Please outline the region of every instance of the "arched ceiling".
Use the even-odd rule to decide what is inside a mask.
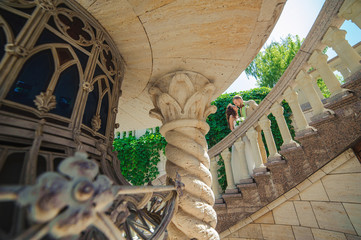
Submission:
[[[188,70],[200,73],[212,81],[216,87],[215,98],[221,94],[230,86],[253,59],[269,36],[282,10],[286,0],[188,0],[77,0],[80,4],[90,12],[102,25],[109,32],[125,61],[126,67],[122,88],[123,94],[119,101],[117,121],[120,125],[119,130],[125,130],[142,129],[161,125],[160,121],[149,117],[149,110],[153,107],[148,93],[148,89],[154,81],[168,73],[179,70]]]

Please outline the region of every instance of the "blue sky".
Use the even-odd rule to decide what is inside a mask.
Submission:
[[[324,0],[288,0],[280,17],[275,27],[265,45],[269,45],[273,41],[278,41],[282,38],[286,37],[288,34],[299,35],[301,39],[306,37],[323,5]],[[225,92],[229,93],[234,92],[251,89],[256,87],[256,79],[252,78],[248,79],[243,72],[237,79]],[[345,21],[341,28],[347,31],[346,38],[352,46],[361,40],[361,30],[353,23],[349,21]],[[331,58],[336,55],[334,51],[330,47],[326,54]]]

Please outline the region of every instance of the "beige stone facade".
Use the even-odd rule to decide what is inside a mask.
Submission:
[[[252,239],[285,240],[352,240],[361,239],[361,164],[350,148],[304,181],[277,199],[244,220],[229,228],[221,234],[221,239],[228,240],[248,240]]]

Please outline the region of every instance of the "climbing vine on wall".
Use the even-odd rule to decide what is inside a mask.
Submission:
[[[164,151],[165,146],[166,142],[159,132],[159,128],[158,127],[154,133],[147,131],[144,135],[137,139],[135,136],[131,135],[127,137],[124,134],[122,139],[118,136],[113,142],[114,150],[118,152],[118,158],[120,161],[120,168],[123,175],[128,181],[134,185],[142,185],[147,182],[152,181],[156,178],[159,173],[157,165],[160,160],[160,151]]]

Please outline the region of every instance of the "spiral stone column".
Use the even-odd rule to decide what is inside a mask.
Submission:
[[[219,239],[218,233],[214,229],[217,222],[216,213],[213,208],[214,200],[214,195],[211,188],[212,178],[210,171],[210,160],[207,153],[208,149],[205,134],[209,131],[209,127],[206,121],[207,116],[216,111],[216,107],[210,105],[211,98],[215,90],[214,85],[210,83],[208,79],[198,73],[186,71],[180,71],[168,74],[159,79],[155,83],[149,90],[155,108],[150,111],[150,116],[157,118],[162,121],[163,125],[160,130],[161,134],[165,137],[168,143],[165,150],[167,159],[166,166],[167,177],[174,179],[178,173],[181,177],[181,181],[185,184],[183,195],[179,196],[178,205],[178,209],[168,227],[169,239],[176,240],[182,239],[215,240]]]

